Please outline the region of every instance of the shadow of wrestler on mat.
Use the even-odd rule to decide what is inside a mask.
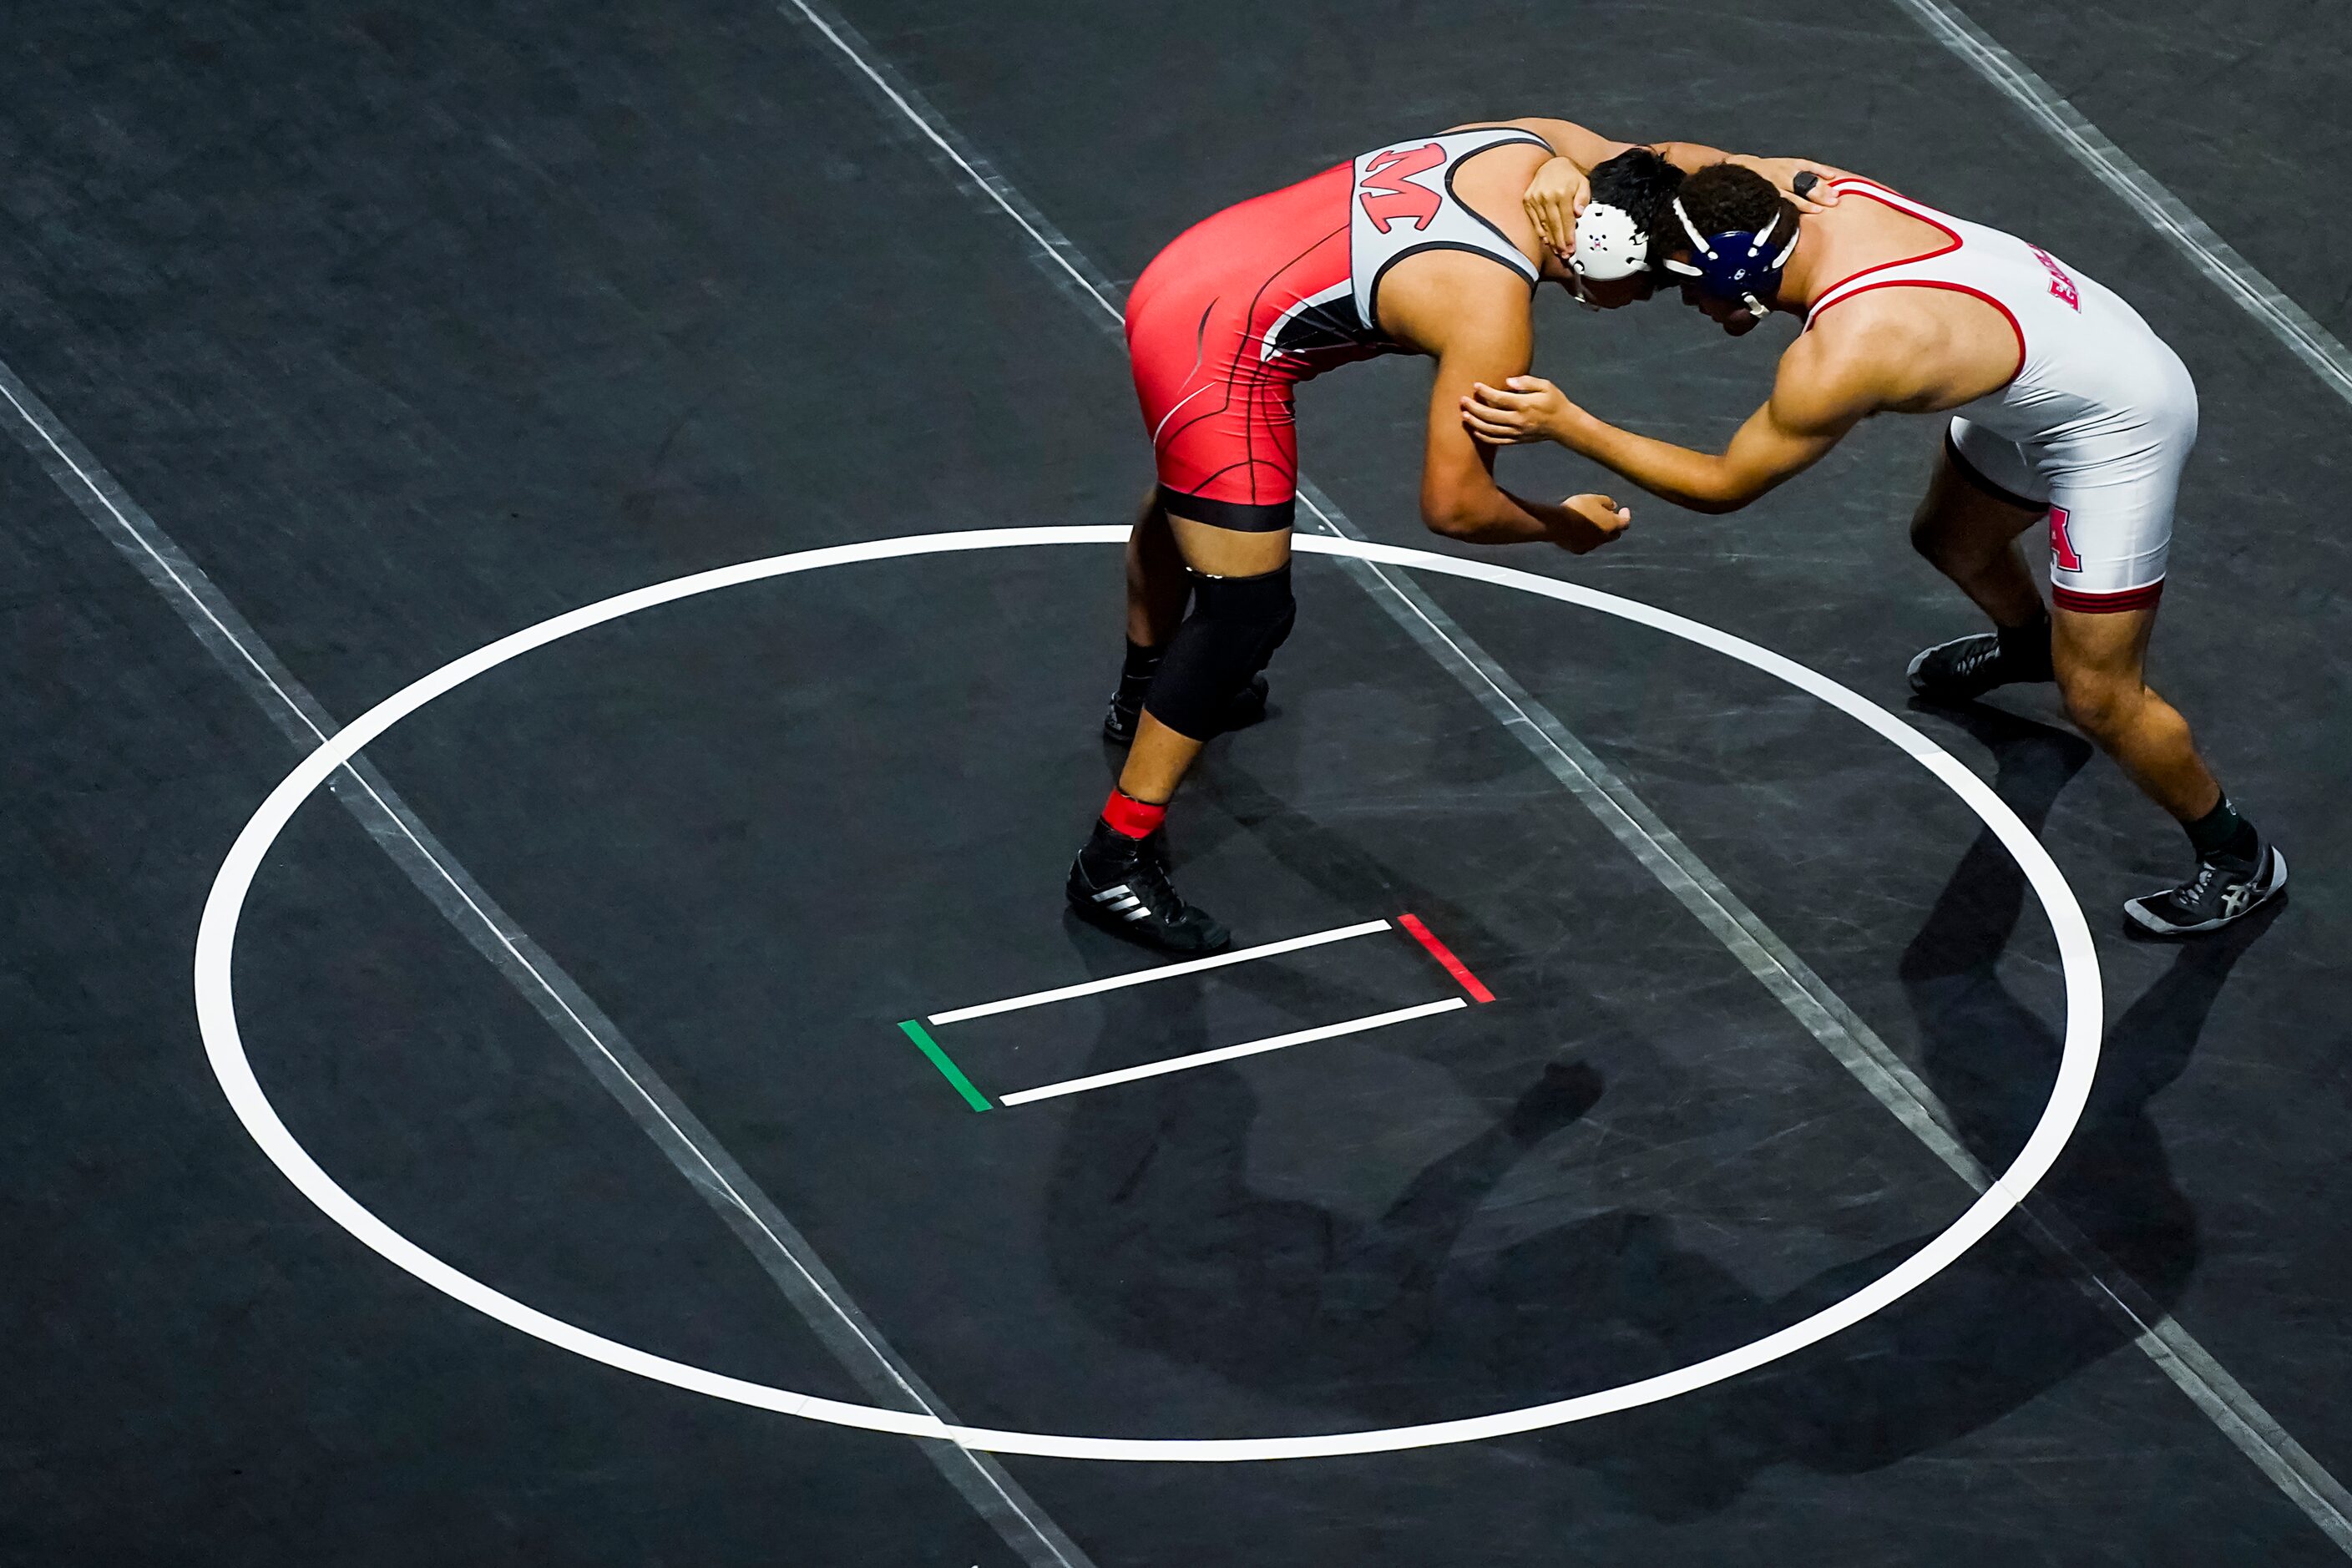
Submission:
[[[1951,1268],[1889,1310],[1801,1354],[1694,1397],[1627,1414],[1611,1433],[1566,1429],[1532,1439],[1540,1448],[1608,1472],[1642,1509],[1664,1518],[1703,1513],[1730,1502],[1756,1473],[1780,1463],[1835,1474],[1868,1471],[1935,1448],[1990,1425],[2128,1343],[2135,1331],[2076,1270],[2034,1238],[2030,1219],[2013,1215]],[[2275,915],[2267,910],[2204,944],[2181,948],[2171,965],[2106,1031],[2099,1075],[2074,1137],[2029,1204],[2069,1233],[2079,1253],[2145,1311],[2167,1311],[2185,1289],[2200,1258],[2196,1210],[2176,1185],[2148,1103],[2184,1072],[2230,971]],[[2058,1030],[2015,997],[1997,968],[2028,905],[2029,888],[2014,860],[1988,829],[1973,842],[1900,960],[1899,976],[1921,1040],[1917,1068],[1969,1152],[1992,1170],[2007,1165],[2042,1111],[2062,1051]],[[1987,707],[1952,713],[1997,759],[1996,792],[2038,833],[2060,790],[2092,755],[2080,738]],[[1925,1234],[1822,1274],[1758,1313],[1759,1332],[1822,1309],[1884,1273],[1930,1238]]]
[[[1074,1114],[1049,1191],[1048,1236],[1057,1280],[1076,1304],[1116,1338],[1318,1412],[1305,1430],[1399,1425],[1508,1408],[1648,1376],[1756,1339],[1847,1296],[1931,1239],[1924,1233],[1822,1271],[1785,1294],[1763,1295],[1678,1235],[1671,1212],[1624,1207],[1572,1221],[1475,1258],[1456,1249],[1465,1228],[1512,1169],[1599,1102],[1601,1075],[1582,1063],[1553,1062],[1496,1112],[1491,1125],[1420,1171],[1373,1219],[1251,1189],[1247,1144],[1260,1108],[1245,1078],[1225,1068],[1189,1073],[1097,1098]],[[1729,1504],[1759,1473],[1782,1463],[1826,1473],[1867,1472],[1984,1427],[2129,1342],[2133,1331],[2014,1217],[1927,1286],[1874,1318],[1786,1361],[1684,1398],[1514,1440],[1523,1451],[1603,1476],[1638,1510],[1662,1519],[1699,1516]],[[2182,1072],[2233,964],[2269,921],[2261,918],[2191,947],[2109,1029],[2101,1073],[2074,1138],[2034,1197],[2148,1310],[2178,1300],[2199,1260],[2196,1214],[2174,1182],[2147,1103]],[[2057,1030],[2015,998],[1997,968],[2028,906],[2023,874],[1989,831],[1966,854],[1901,959],[1900,978],[1923,1040],[1917,1068],[1981,1163],[2005,1166],[2042,1110],[2061,1054]],[[1998,791],[2036,830],[2090,748],[2062,731],[1979,707],[1959,717],[1999,762]],[[1139,1423],[1138,1435],[1192,1436],[1180,1416]],[[1950,1182],[1954,1215],[1969,1194]]]

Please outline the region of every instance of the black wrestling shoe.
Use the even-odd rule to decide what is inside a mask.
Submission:
[[[2046,625],[2037,628],[2039,640],[2013,636],[2005,639],[2000,632],[1979,633],[1932,647],[1916,655],[1906,668],[1914,693],[1931,701],[1956,704],[1971,701],[1997,687],[2018,682],[2048,681],[2053,679]]]
[[[1266,718],[1269,689],[1265,676],[1259,674],[1231,700],[1220,733],[1252,726]],[[1139,694],[1130,706],[1125,700],[1125,690],[1114,695],[1108,708],[1103,726],[1104,738],[1118,745],[1131,744],[1143,704]]]
[[[1108,707],[1102,727],[1102,733],[1106,740],[1121,746],[1132,744],[1141,710],[1141,698],[1138,698],[1131,705],[1123,700],[1124,692],[1114,695]]]
[[[2285,888],[2288,869],[2282,855],[2264,845],[2252,859],[2224,854],[2200,858],[2191,880],[2173,889],[2125,902],[2126,916],[2144,931],[2160,937],[2180,937],[2214,931],[2251,913]]]
[[[1066,890],[1070,907],[1083,918],[1132,942],[1184,955],[1206,954],[1224,949],[1231,940],[1227,929],[1204,911],[1184,902],[1169,879],[1163,839],[1158,832],[1143,841],[1129,838],[1098,820],[1089,840],[1072,866]]]

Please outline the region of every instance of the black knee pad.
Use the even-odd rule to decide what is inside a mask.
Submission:
[[[1164,725],[1189,738],[1205,740],[1220,731],[1229,703],[1267,664],[1292,630],[1297,616],[1287,563],[1275,572],[1251,577],[1229,578],[1190,573],[1193,595],[1191,612],[1167,646],[1145,701],[1145,710]]]

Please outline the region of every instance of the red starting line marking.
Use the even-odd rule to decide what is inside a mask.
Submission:
[[[1494,1002],[1495,996],[1444,943],[1438,940],[1416,916],[1406,912],[1398,916],[1398,923],[1437,960],[1475,1002],[1485,1004]]]

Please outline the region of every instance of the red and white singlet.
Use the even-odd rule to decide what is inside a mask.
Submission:
[[[1293,185],[1230,207],[1187,229],[1151,262],[1130,292],[1125,315],[1131,365],[1164,499],[1181,516],[1217,526],[1262,531],[1290,526],[1297,469],[1292,387],[1338,364],[1400,350],[1378,330],[1375,296],[1385,271],[1409,256],[1436,248],[1471,251],[1515,270],[1534,288],[1538,268],[1501,230],[1458,202],[1452,177],[1464,161],[1496,147],[1522,142],[1550,150],[1540,136],[1507,127],[1446,132],[1381,148]]]
[[[1922,256],[1866,269],[1831,287],[1811,307],[1807,325],[1843,300],[1874,289],[1899,287],[1950,289],[1974,296],[2000,309],[2018,336],[2018,369],[2005,386],[1955,411],[1948,437],[1962,472],[1999,496],[2048,512],[2053,602],[2061,608],[2088,612],[2129,610],[2155,603],[2164,578],[2179,477],[2198,434],[2195,384],[2179,357],[2122,298],[2046,251],[2003,232],[1953,217],[1869,181],[1847,178],[1832,184],[1843,197],[1873,199],[1944,230],[1948,243]]]

